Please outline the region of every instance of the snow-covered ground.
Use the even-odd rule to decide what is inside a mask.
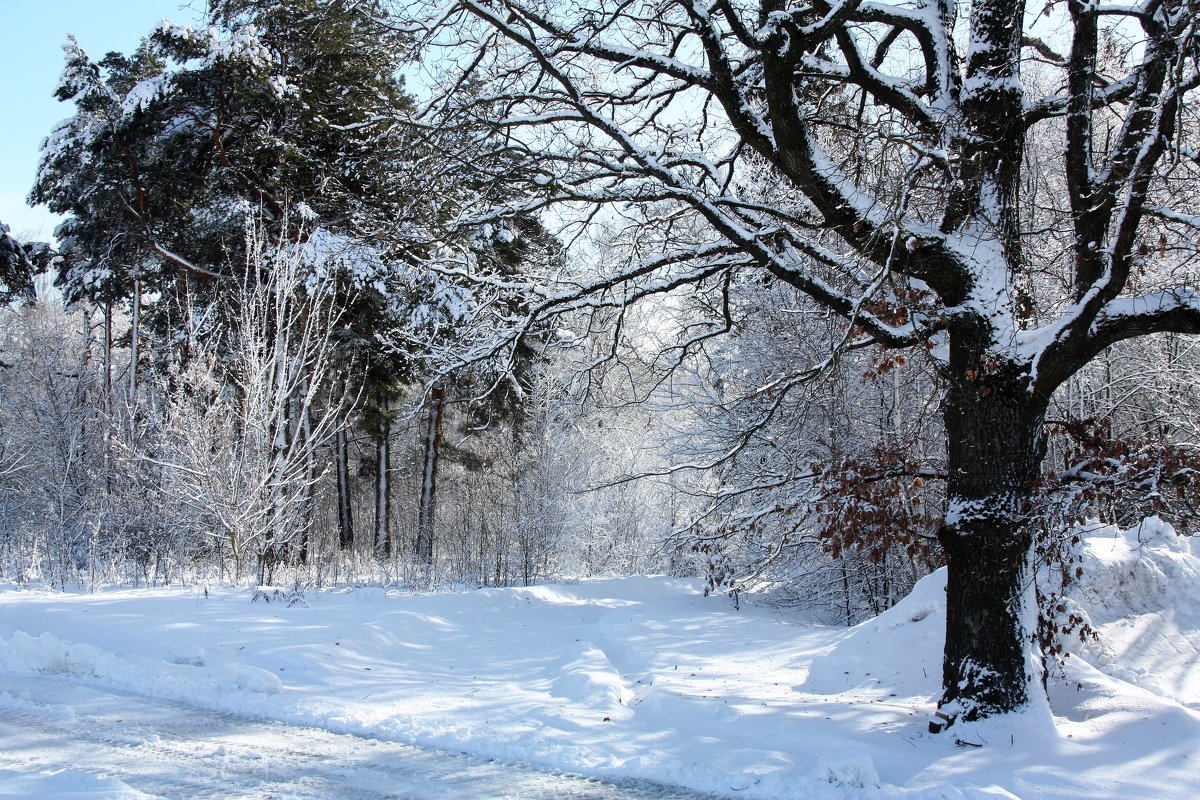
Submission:
[[[1053,721],[1032,713],[955,728],[936,737],[926,731],[939,681],[944,615],[944,578],[939,572],[921,582],[910,597],[882,616],[851,629],[810,626],[787,611],[703,597],[694,581],[640,578],[418,596],[367,588],[309,591],[301,604],[252,602],[248,590],[185,588],[66,594],[9,587],[0,591],[0,796],[139,798],[154,794],[156,784],[128,765],[138,759],[173,763],[152,716],[196,709],[186,736],[200,752],[233,758],[229,727],[246,737],[285,738],[294,725],[316,728],[330,743],[311,745],[337,762],[368,746],[415,745],[468,756],[468,767],[486,760],[623,781],[646,779],[730,798],[1146,798],[1192,800],[1200,793],[1200,562],[1185,541],[1154,521],[1136,531],[1101,528],[1084,541],[1085,581],[1076,597],[1102,636],[1069,660],[1066,676],[1050,685]],[[115,738],[128,756],[91,763],[80,756],[87,746],[112,746]],[[65,742],[59,764],[47,739],[77,728],[108,732]],[[268,761],[295,750],[279,745],[255,756]],[[624,796],[621,789],[597,789],[593,796]],[[536,795],[509,786],[509,796]]]

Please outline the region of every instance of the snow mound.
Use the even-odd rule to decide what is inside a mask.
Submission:
[[[943,645],[946,614],[946,568],[941,568],[918,581],[909,595],[879,616],[842,631],[834,643],[811,659],[803,682],[794,686],[794,691],[806,693],[835,694],[850,691],[879,700],[896,696],[927,699],[936,693],[940,667],[935,660]],[[880,658],[881,653],[890,654],[887,658]]]
[[[882,784],[871,757],[867,753],[855,752],[826,753],[820,757],[812,777],[820,781],[824,781],[837,786],[856,788],[880,788]]]
[[[0,665],[10,669],[68,675],[97,677],[112,670],[114,658],[95,646],[68,642],[47,633],[35,638],[21,631],[16,631],[8,641],[6,647],[0,640]]]
[[[1082,539],[1079,552],[1083,573],[1068,599],[1098,633],[1098,640],[1068,641],[1071,650],[1104,673],[1197,710],[1200,705],[1200,607],[1200,558],[1193,554],[1188,538],[1177,534],[1170,525],[1153,516],[1132,529],[1094,525]]]
[[[620,676],[603,650],[589,643],[583,643],[581,651],[577,657],[562,666],[560,674],[551,682],[550,695],[609,713],[624,705],[629,695]]]
[[[941,568],[920,579],[909,594],[875,620],[876,627],[883,625],[892,628],[897,628],[908,624],[921,622],[932,616],[944,611],[946,604],[945,593],[947,576],[945,568]]]
[[[1095,622],[1107,623],[1137,613],[1157,612],[1172,609],[1184,612],[1190,618],[1197,617],[1196,603],[1200,586],[1200,560],[1192,554],[1187,537],[1178,535],[1170,525],[1152,516],[1136,527],[1124,530],[1114,526],[1097,526],[1082,541],[1082,564],[1084,575],[1078,595]]]
[[[278,694],[283,690],[283,685],[279,677],[264,669],[247,665],[240,665],[233,670],[233,679],[238,688],[246,691],[261,694]]]
[[[152,800],[154,796],[139,791],[114,778],[97,776],[72,770],[31,774],[0,769],[0,798],[38,798],[42,800],[70,800],[86,798],[90,800]]]
[[[231,664],[208,667],[199,666],[173,658],[156,663],[124,658],[93,645],[70,642],[48,633],[34,637],[22,631],[15,631],[7,641],[0,636],[0,668],[11,671],[44,673],[91,678],[108,685],[142,691],[155,688],[165,696],[186,699],[233,691],[257,695],[276,695],[284,690],[280,678],[268,670],[246,664]]]

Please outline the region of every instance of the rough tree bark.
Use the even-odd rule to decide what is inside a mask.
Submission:
[[[943,693],[936,728],[960,715],[969,720],[1022,706],[1030,700],[1029,691],[1040,677],[1040,664],[1034,651],[1036,609],[1031,600],[1030,552],[1032,543],[1028,515],[1034,486],[1039,477],[1045,446],[1043,424],[1047,398],[1029,394],[1026,377],[1009,370],[958,382],[950,387],[943,404],[948,448],[947,492],[952,506],[937,534],[947,560],[947,616],[943,671]]]

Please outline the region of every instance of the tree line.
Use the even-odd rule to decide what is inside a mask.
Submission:
[[[450,347],[474,299],[421,266],[437,250],[455,252],[479,267],[507,275],[561,258],[558,245],[531,215],[439,239],[459,195],[478,189],[437,174],[456,142],[429,140],[407,123],[414,102],[403,86],[404,42],[379,3],[214,3],[203,28],[161,25],[130,56],[111,52],[97,62],[71,42],[57,96],[75,111],[48,136],[32,199],[64,215],[56,252],[5,237],[5,298],[28,301],[8,310],[4,338],[4,569],[11,577],[42,576],[59,585],[75,580],[175,580],[200,566],[217,578],[448,581],[482,584],[528,583],[569,564],[581,573],[630,569],[638,557],[649,559],[638,511],[624,511],[614,530],[595,529],[582,554],[562,541],[564,527],[585,509],[615,516],[618,498],[573,499],[569,487],[585,487],[587,466],[563,467],[565,442],[588,438],[561,417],[572,402],[529,350],[506,391],[474,403],[481,375],[440,376],[426,361],[435,347]],[[51,268],[68,310],[33,302],[36,277]],[[551,481],[574,469],[573,483]]]

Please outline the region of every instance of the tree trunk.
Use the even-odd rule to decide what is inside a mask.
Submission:
[[[431,566],[433,562],[434,528],[436,514],[438,455],[441,441],[445,399],[445,391],[443,387],[437,386],[431,390],[431,404],[425,446],[416,546],[416,556],[423,565]]]
[[[343,551],[352,550],[354,545],[354,531],[352,507],[352,490],[350,470],[350,409],[355,403],[348,402],[349,380],[346,370],[337,370],[332,382],[336,388],[336,398],[331,396],[330,403],[335,403],[338,410],[335,423],[334,442],[335,476],[337,492],[338,532],[339,549]]]
[[[134,282],[132,314],[131,319],[131,341],[128,400],[130,408],[135,408],[137,404],[138,382],[139,343],[141,319],[141,285],[140,278],[135,278]]]
[[[1042,427],[1046,401],[1026,391],[1027,382],[1018,369],[997,372],[984,369],[962,371],[968,378],[951,387],[944,405],[949,467],[948,485],[949,511],[938,535],[948,561],[947,624],[939,718],[930,726],[937,731],[957,718],[971,720],[1020,708],[1032,699],[1041,668],[1035,645],[1036,613],[1029,570],[1032,536],[1027,516],[1045,449]]]
[[[354,541],[351,489],[349,465],[349,438],[347,432],[348,420],[343,417],[338,420],[335,435],[335,449],[339,536],[339,545],[342,550],[352,550]]]
[[[106,429],[111,433],[114,429],[113,378],[113,310],[111,301],[105,301],[103,308],[103,371],[102,410]],[[111,497],[113,490],[114,472],[111,441],[107,435],[103,443],[103,466],[106,484],[106,496]]]
[[[103,409],[106,416],[111,418],[113,411],[112,407],[113,385],[112,375],[113,359],[113,310],[111,301],[105,301],[103,308],[103,335],[104,339],[103,346],[104,351],[103,366],[104,378]]]
[[[391,556],[390,510],[391,477],[390,454],[391,420],[389,413],[389,399],[386,390],[380,389],[377,395],[378,416],[376,446],[376,493],[375,516],[375,546],[377,554],[384,556]]]
[[[301,391],[300,414],[298,435],[303,439],[304,481],[299,528],[300,541],[296,556],[300,564],[308,564],[310,552],[310,538],[314,525],[318,472],[316,446],[314,439],[312,409],[309,395],[313,388],[307,377],[303,383]]]
[[[294,492],[292,459],[298,433],[293,424],[295,402],[289,397],[274,398],[279,405],[272,410],[272,426],[270,432],[271,473],[268,488],[268,522],[260,558],[268,563],[267,578],[272,581],[275,565],[286,558],[292,542],[294,519]],[[284,348],[278,347],[275,354],[277,381],[282,384],[288,383],[286,358]]]

